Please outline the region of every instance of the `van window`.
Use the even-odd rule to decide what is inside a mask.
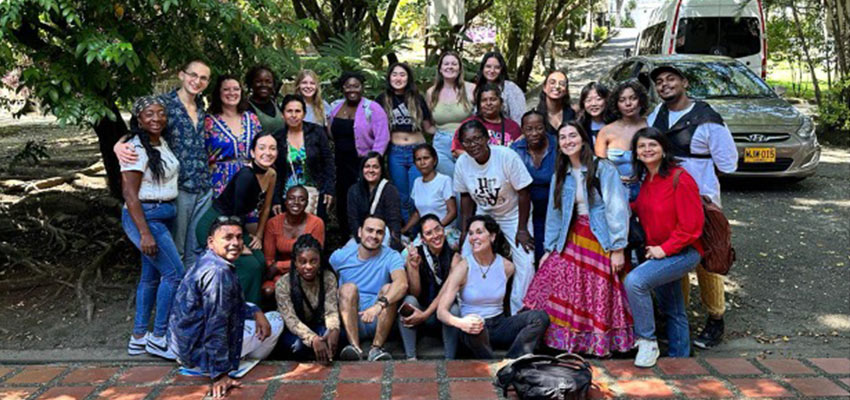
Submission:
[[[679,19],[679,28],[677,32],[676,53],[683,54],[700,54],[721,55],[738,58],[760,53],[761,49],[760,31],[758,19],[753,17],[695,17]]]
[[[647,28],[646,28],[640,38],[639,49],[640,54],[661,54],[665,23],[660,23]]]

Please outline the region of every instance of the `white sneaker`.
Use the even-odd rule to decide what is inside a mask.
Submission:
[[[158,337],[150,333],[147,336],[147,341],[145,349],[149,354],[161,357],[170,360],[176,360],[176,356],[171,350],[168,346],[167,341],[165,337]]]
[[[638,352],[635,359],[634,366],[642,368],[650,368],[655,365],[660,354],[657,342],[656,340],[651,340],[638,338],[637,341]]]
[[[132,356],[138,355],[145,354],[146,340],[148,335],[147,333],[140,338],[136,338],[132,333],[128,346],[128,354]]]

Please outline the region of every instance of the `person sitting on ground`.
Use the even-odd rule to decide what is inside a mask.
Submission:
[[[457,205],[454,195],[452,178],[436,171],[438,159],[436,150],[431,144],[423,143],[416,146],[413,152],[415,164],[421,175],[414,182],[411,194],[415,208],[401,234],[412,232],[419,223],[420,217],[429,214],[434,214],[439,220],[443,227],[447,227],[454,221],[457,215]]]
[[[418,246],[409,245],[405,265],[408,282],[408,292],[399,311],[401,315],[399,326],[406,356],[410,360],[416,360],[417,331],[422,328],[432,331],[441,328],[445,359],[455,359],[459,333],[456,328],[442,324],[438,321],[436,312],[444,285],[452,265],[460,261],[461,257],[447,245],[445,231],[439,217],[433,214],[426,214],[419,221],[423,243]],[[457,304],[453,304],[449,310],[454,316],[460,315]]]
[[[382,348],[392,328],[399,302],[408,291],[408,283],[404,267],[404,262],[398,252],[382,244],[386,225],[381,216],[371,214],[366,217],[358,231],[360,242],[350,241],[331,255],[329,262],[339,276],[339,306],[343,324],[349,343],[340,353],[340,358],[347,361],[360,360],[364,357],[359,340],[372,337],[372,346],[368,353],[368,361],[391,360],[391,355]]]
[[[259,304],[261,287],[265,261],[262,251],[264,229],[269,216],[276,175],[273,165],[277,157],[277,142],[269,132],[263,132],[254,137],[251,147],[252,165],[244,167],[232,178],[220,195],[213,200],[212,205],[202,216],[196,228],[198,243],[206,243],[205,239],[213,222],[220,216],[239,216],[242,220],[254,210],[259,210],[259,223],[246,223],[243,237],[246,241],[246,246],[243,250],[243,256],[235,261],[236,271],[247,301]]]
[[[263,295],[264,299],[274,295],[275,289],[275,284],[280,276],[289,272],[294,258],[293,247],[299,237],[305,234],[313,236],[320,244],[324,246],[325,234],[325,225],[322,219],[305,211],[307,204],[308,192],[303,186],[297,185],[289,188],[286,193],[284,202],[285,212],[270,219],[266,226],[263,247],[266,269],[266,280],[263,284]]]
[[[401,233],[402,222],[400,204],[400,198],[397,188],[385,178],[383,156],[376,152],[369,152],[362,160],[360,166],[360,177],[348,192],[347,206],[348,214],[348,225],[351,229],[350,235],[355,241],[359,241],[358,235],[359,229],[368,215],[373,214],[380,216],[386,222],[387,234],[383,236],[383,244],[388,246],[397,251],[402,250]]]
[[[243,241],[242,220],[238,217],[218,216],[209,228],[206,251],[187,273],[177,290],[169,322],[170,346],[181,366],[180,373],[184,375],[207,376],[212,380],[212,398],[221,398],[226,396],[228,389],[239,386],[237,379],[243,376],[260,361],[270,354],[284,328],[284,322],[279,313],[275,311],[264,313],[253,304],[245,301],[235,270],[234,262],[242,255]]]
[[[580,93],[578,114],[576,120],[581,125],[591,138],[591,142],[595,147],[595,142],[599,131],[606,125],[605,116],[606,101],[610,93],[609,89],[603,84],[596,82],[590,82],[583,87]]]
[[[275,288],[278,309],[284,320],[287,328],[281,339],[282,346],[298,359],[305,359],[313,355],[318,362],[328,363],[334,360],[339,340],[340,326],[338,307],[337,277],[322,265],[321,258],[322,245],[319,240],[308,234],[303,234],[296,240],[292,250],[294,268],[277,281]]]
[[[121,164],[122,190],[125,203],[122,209],[122,227],[133,245],[141,251],[141,273],[135,299],[136,306],[133,332],[128,345],[128,355],[138,355],[148,353],[168,359],[174,359],[174,355],[167,348],[166,332],[169,312],[172,306],[173,295],[183,275],[184,267],[168,227],[176,218],[175,200],[178,195],[178,178],[179,162],[165,140],[161,136],[166,127],[168,119],[162,99],[152,96],[140,98],[134,103],[130,134],[125,142],[131,145],[137,157],[134,163]],[[148,332],[148,323],[155,304],[156,308],[153,332]]]
[[[488,83],[476,90],[475,104],[477,111],[473,116],[465,120],[461,126],[467,122],[474,120],[479,121],[486,129],[489,144],[508,146],[523,135],[520,127],[517,122],[507,117],[502,110],[502,100],[499,87],[493,84]],[[462,145],[460,138],[460,128],[455,134],[452,144],[452,155],[458,158],[466,151]]]
[[[648,96],[644,87],[636,80],[628,80],[617,85],[609,98],[606,112],[613,121],[601,129],[595,142],[595,152],[597,157],[606,158],[613,162],[617,167],[624,185],[628,188],[630,202],[636,198],[640,185],[633,179],[632,168],[633,151],[631,147],[631,140],[636,131],[647,126],[645,115],[648,110]]]
[[[516,358],[533,352],[549,326],[549,316],[542,310],[526,310],[510,316],[509,298],[510,288],[515,269],[510,259],[511,249],[499,226],[491,216],[477,215],[470,219],[468,225],[468,241],[472,248],[472,254],[464,257],[452,268],[441,294],[438,309],[438,318],[446,325],[460,329],[461,342],[470,349],[474,357],[480,359],[493,359],[493,347],[508,347],[507,358]],[[457,296],[460,301],[460,317],[453,315],[450,310]]]
[[[633,164],[635,174],[642,182],[637,198],[630,206],[640,220],[646,236],[646,260],[628,273],[624,282],[634,320],[638,351],[635,361],[635,366],[648,368],[654,366],[659,355],[658,345],[655,335],[655,320],[652,299],[653,292],[658,303],[658,307],[667,319],[668,357],[690,357],[690,335],[681,282],[698,264],[703,253],[703,247],[700,238],[704,223],[704,213],[697,183],[675,160],[673,146],[669,138],[656,128],[648,127],[636,132],[631,143],[638,156]]]

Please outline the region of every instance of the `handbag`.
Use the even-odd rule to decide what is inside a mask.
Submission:
[[[500,368],[495,377],[494,385],[502,390],[503,396],[507,398],[508,390],[512,388],[520,399],[527,400],[549,400],[586,399],[589,391],[592,386],[592,373],[590,364],[578,355],[565,353],[555,357],[544,355],[528,354],[517,359]]]

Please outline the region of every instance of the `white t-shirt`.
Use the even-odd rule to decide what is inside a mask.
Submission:
[[[533,180],[518,154],[509,147],[490,145],[490,158],[484,165],[480,165],[471,157],[467,153],[463,153],[456,163],[454,177],[454,189],[460,193],[468,193],[477,204],[477,214],[488,214],[498,221],[507,220],[518,221],[519,213],[518,191],[531,184]]]
[[[415,179],[411,193],[416,209],[421,217],[430,214],[434,214],[442,221],[445,217],[448,211],[446,201],[453,197],[452,179],[444,174],[436,173],[436,176],[429,182],[424,182],[421,176]]]
[[[121,171],[138,171],[143,172],[142,181],[139,190],[138,197],[140,201],[169,201],[175,199],[178,195],[178,182],[179,162],[165,140],[161,140],[159,146],[153,146],[153,148],[159,150],[161,156],[164,173],[160,182],[155,181],[151,169],[147,167],[149,158],[138,136],[135,136],[127,142],[132,144],[138,157],[136,162],[129,164],[121,163]]]

